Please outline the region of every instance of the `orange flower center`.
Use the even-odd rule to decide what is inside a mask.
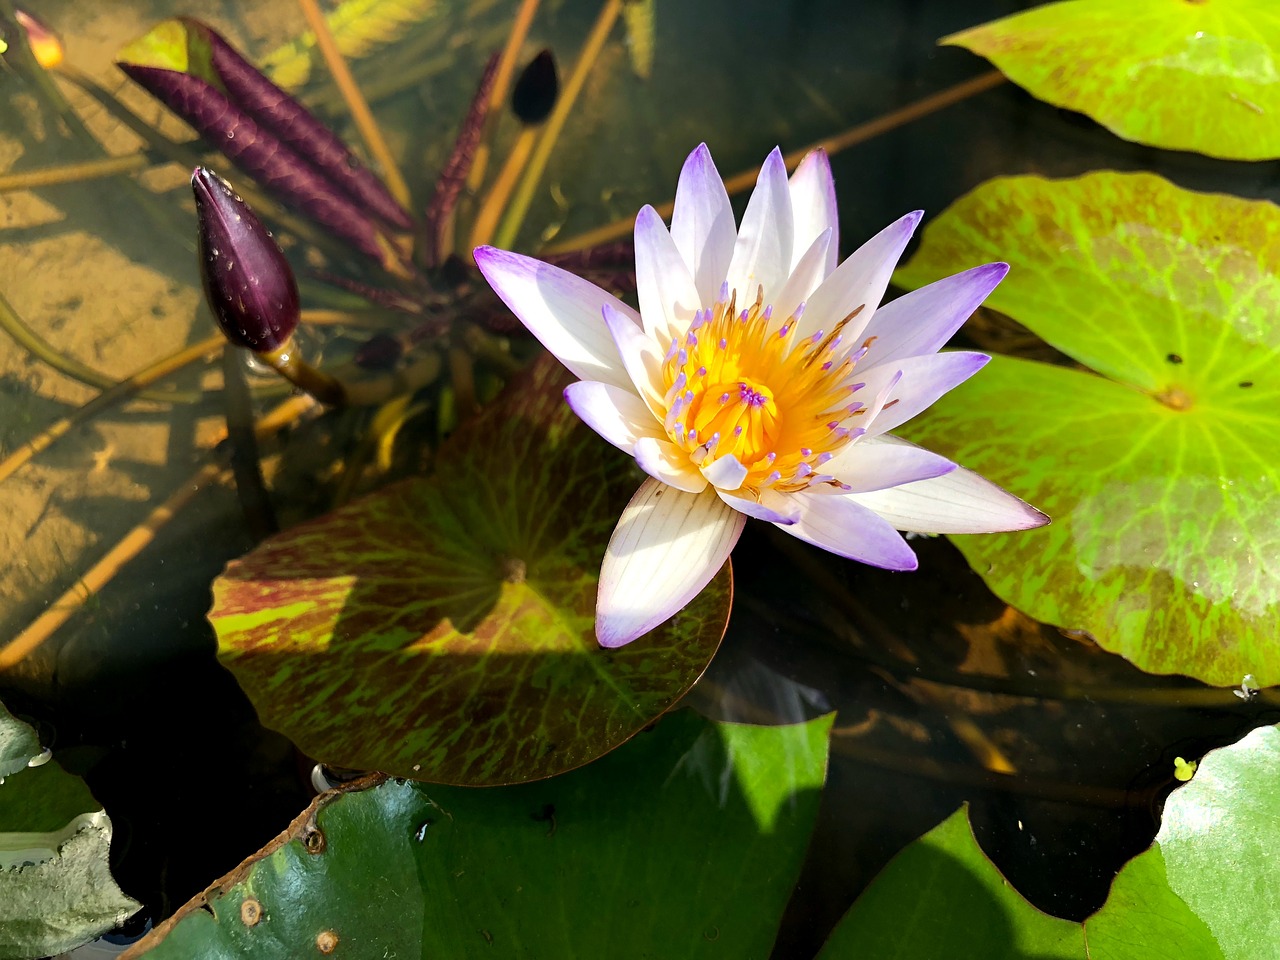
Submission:
[[[762,288],[750,308],[737,310],[736,293],[723,289],[715,307],[698,312],[683,339],[673,339],[662,367],[666,409],[665,427],[669,436],[699,467],[730,454],[749,470],[742,489],[757,493],[768,486],[788,493],[818,483],[838,483],[820,469],[836,452],[864,431],[852,424],[867,412],[864,404],[851,399],[864,384],[852,382],[852,371],[871,343],[870,339],[853,353],[841,349],[841,330],[864,308],[860,306],[828,331],[820,331],[796,343],[796,331],[803,304],[786,320],[774,320],[772,308],[765,305]]]

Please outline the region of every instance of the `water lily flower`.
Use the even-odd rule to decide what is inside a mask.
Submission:
[[[915,570],[917,559],[900,532],[973,533],[1029,529],[1049,521],[1041,512],[952,461],[888,434],[980,369],[990,357],[969,351],[937,352],[1007,273],[1003,262],[974,267],[879,306],[893,269],[922,215],[916,211],[891,224],[838,265],[836,200],[829,162],[821,150],[808,155],[789,180],[780,150],[771,152],[737,228],[726,190],[705,144],[688,156],[679,179],[670,231],[650,205],[639,211],[634,231],[639,311],[583,279],[535,259],[490,247],[475,250],[476,264],[499,296],[546,348],[580,379],[564,392],[574,412],[605,439],[631,455],[648,476],[626,508],[606,549],[598,587],[596,633],[603,647],[620,647],[664,622],[700,592],[726,560],[750,516],[833,553],[890,570]]]

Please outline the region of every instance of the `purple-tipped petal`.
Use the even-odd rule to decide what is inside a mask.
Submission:
[[[1006,263],[989,263],[939,280],[881,306],[863,331],[863,338],[876,337],[866,361],[877,364],[934,353],[943,346],[1001,281],[1010,269]]]
[[[862,422],[870,438],[892,430],[929,407],[943,395],[972,376],[990,360],[988,355],[966,351],[949,351],[927,356],[906,358],[886,365],[879,365],[858,376],[867,384],[865,390],[874,390],[880,382],[887,382],[900,372],[900,378],[881,409]]]
[[[708,481],[691,462],[684,451],[666,439],[649,437],[641,437],[635,442],[633,454],[638,466],[653,479],[686,493],[699,493],[708,487]]]
[[[793,495],[801,505],[801,516],[796,522],[779,528],[800,539],[837,555],[889,570],[904,571],[917,569],[918,561],[911,549],[894,527],[875,512],[847,495],[808,494],[803,492]]]
[[[839,231],[837,200],[829,159],[824,149],[818,149],[807,154],[789,180],[789,187],[794,217],[795,245],[792,269],[811,243],[827,229],[831,229],[831,239],[824,264],[824,277],[837,267]]]
[[[344,143],[304,106],[262,74],[207,24],[193,18],[181,17],[180,21],[188,28],[189,43],[205,42],[214,72],[233,102],[278,137],[350,198],[391,226],[403,230],[412,229],[413,221],[378,178],[350,151]]]
[[[873,491],[943,475],[956,469],[956,465],[946,458],[897,438],[864,437],[847,446],[823,468],[851,489],[845,492],[859,493]]]
[[[801,511],[799,504],[793,498],[781,495],[773,494],[768,490],[762,491],[758,500],[747,497],[741,497],[717,488],[716,492],[725,503],[746,516],[772,523],[787,525],[795,523],[799,519]]]
[[[797,342],[821,329],[830,333],[835,325],[852,312],[861,308],[857,314],[841,332],[845,349],[855,349],[862,341],[862,332],[874,315],[886,290],[896,264],[920,220],[923,212],[915,211],[895,221],[861,246],[832,272],[808,300],[797,331]]]
[[[822,283],[828,271],[827,262],[830,245],[833,235],[830,230],[824,230],[812,242],[793,268],[791,274],[778,294],[771,298],[775,317],[789,318],[802,302],[806,301]]]
[[[754,301],[759,287],[763,286],[766,302],[771,302],[789,275],[794,243],[794,228],[787,174],[781,151],[775,147],[762,165],[755,188],[748,202],[738,234],[728,272],[729,289],[737,291],[739,304],[746,305]]]
[[[682,337],[702,305],[692,276],[665,225],[653,207],[645,205],[637,216],[634,233],[636,282],[640,312],[646,334],[660,342],[668,342],[673,337]]]
[[[1048,524],[1050,517],[977,474],[964,468],[958,468],[941,476],[869,493],[851,494],[852,499],[874,512],[897,529],[914,532],[942,534],[967,534],[1027,530]]]
[[[591,283],[559,268],[528,257],[484,245],[474,251],[475,262],[493,289],[532,334],[579,379],[603,382],[629,390],[633,388],[601,313],[606,304],[638,326],[638,314],[615,297]]]
[[[662,369],[663,357],[658,342],[649,337],[632,320],[609,305],[602,307],[602,319],[613,340],[623,368],[629,380],[629,387],[645,401],[655,419],[664,419],[666,411],[662,391]]]
[[[278,245],[247,204],[232,189],[227,182],[203,167],[196,167],[191,180],[196,202],[200,269],[207,301],[224,335],[234,344],[258,352],[271,352],[288,341],[300,319],[299,296],[294,274]]]
[[[650,478],[641,486],[624,511],[608,545],[601,570],[596,609],[596,631],[599,644],[612,649],[627,644],[669,619],[700,593],[725,563],[744,526],[745,518],[725,504],[710,490],[697,494],[682,493]]]
[[[603,438],[628,454],[633,454],[636,441],[643,437],[663,438],[659,430],[660,426],[646,406],[634,393],[606,383],[580,381],[568,386],[564,392],[566,401],[577,416]]]
[[[727,276],[736,238],[736,226],[728,195],[705,143],[695,149],[685,161],[679,178],[671,223],[671,235],[694,280],[701,304],[708,307],[715,302],[721,285]]]

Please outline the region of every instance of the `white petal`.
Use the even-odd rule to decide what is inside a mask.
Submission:
[[[863,419],[861,425],[866,428],[868,436],[876,436],[891,430],[920,413],[944,394],[970,377],[991,359],[985,354],[966,351],[949,351],[928,356],[907,358],[871,368],[862,375],[868,390],[875,389],[883,379],[901,372],[901,377],[882,409]]]
[[[725,563],[743,528],[746,519],[708,490],[701,494],[685,494],[652,479],[645,481],[625,509],[610,540],[601,570],[596,611],[596,634],[602,647],[621,647],[664,622],[695,598]]]
[[[665,417],[666,408],[662,400],[664,394],[661,372],[663,357],[655,341],[648,337],[640,327],[606,304],[602,310],[602,322],[609,334],[614,338],[615,348],[627,379],[622,386],[636,393],[646,403],[654,417],[660,420]]]
[[[694,279],[701,303],[706,306],[713,304],[727,275],[736,239],[736,226],[728,195],[705,144],[701,144],[686,159],[679,178],[671,223],[671,236]]]
[[[802,301],[806,301],[823,281],[827,269],[826,264],[829,245],[833,236],[830,231],[823,231],[811,244],[798,261],[791,274],[776,297],[771,298],[776,318],[785,319],[792,315]]]
[[[565,399],[575,414],[602,437],[628,454],[633,454],[635,442],[642,437],[662,437],[661,427],[643,401],[631,391],[600,382],[580,381],[568,386],[564,392]]]
[[[792,270],[809,244],[827,229],[832,231],[823,273],[824,277],[835,269],[838,261],[838,213],[834,182],[826,150],[819,149],[807,154],[789,180],[789,187],[794,219],[794,252]]]
[[[661,218],[651,206],[645,205],[637,216],[634,233],[637,292],[644,331],[657,342],[669,344],[671,338],[683,336],[701,305],[692,275]]]
[[[773,523],[787,525],[795,523],[799,519],[801,511],[799,505],[792,497],[780,495],[768,489],[761,491],[759,500],[746,497],[740,497],[717,488],[716,492],[725,503],[747,516]]]
[[[834,270],[808,300],[797,334],[797,341],[824,329],[828,333],[846,316],[861,307],[857,315],[841,332],[846,350],[861,343],[861,333],[873,316],[884,294],[895,266],[922,215],[920,211],[916,211],[891,224],[865,243]]]
[[[1038,510],[977,474],[963,467],[941,476],[874,492],[849,495],[854,499],[874,511],[897,529],[923,533],[958,534],[1024,530],[1041,526],[1049,522],[1049,518]]]
[[[1007,274],[1008,264],[990,263],[947,277],[908,293],[880,307],[862,333],[863,338],[877,338],[868,353],[867,361],[877,364],[907,357],[934,353],[951,337]]]
[[[475,262],[496,293],[538,340],[580,379],[604,382],[630,389],[630,381],[621,363],[613,338],[601,318],[602,307],[608,306],[640,328],[638,313],[604,290],[561,269],[534,259],[483,245],[474,251]]]
[[[838,555],[890,570],[914,570],[918,565],[916,557],[899,533],[887,522],[870,509],[853,499],[851,495],[825,495],[802,492],[791,495],[801,506],[801,515],[797,522],[779,528],[807,542]]]
[[[763,286],[767,300],[783,285],[790,272],[793,243],[793,216],[785,166],[780,150],[775,148],[766,159],[760,171],[755,188],[748,202],[738,234],[728,272],[728,286],[737,292],[739,306],[748,305],[755,300],[758,286]]]
[[[654,479],[685,492],[698,493],[707,487],[708,481],[689,459],[688,454],[667,439],[641,438],[635,442],[633,454],[639,467]]]
[[[898,438],[897,437],[862,437],[843,449],[822,468],[852,489],[846,492],[862,493],[941,476],[956,469],[956,465],[946,458]]]
[[[735,456],[729,454],[720,457],[712,462],[701,467],[701,472],[708,482],[718,489],[731,492],[740,488],[749,471]]]

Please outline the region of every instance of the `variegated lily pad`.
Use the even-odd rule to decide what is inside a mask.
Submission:
[[[666,711],[696,681],[719,645],[730,607],[729,566],[676,618],[622,650],[603,650],[593,636],[593,615],[599,566],[612,528],[640,479],[629,459],[606,445],[576,419],[561,397],[568,378],[554,361],[543,360],[442,449],[434,477],[404,482],[275,537],[235,563],[215,583],[211,619],[218,635],[219,655],[254,701],[264,723],[287,734],[307,753],[327,763],[436,782],[472,785],[524,782],[576,768],[616,747]]]
[[[963,264],[1004,257],[1013,264],[1009,276],[987,301],[1100,375],[998,356],[981,375],[948,395],[904,431],[913,439],[965,463],[1046,510],[1053,524],[1027,533],[954,538],[972,566],[1002,598],[1045,622],[1087,630],[1104,647],[1155,673],[1185,673],[1219,685],[1236,685],[1250,672],[1264,685],[1280,682],[1280,245],[1280,209],[1269,203],[1185,191],[1153,175],[1101,172],[1065,182],[1025,177],[991,180],[952,206],[926,230],[921,250],[896,278],[911,288],[945,275]]]
[[[1280,81],[1280,6],[1269,0],[1072,0],[1051,3],[948,36],[939,42],[962,46],[991,60],[1008,77],[1040,99],[1087,114],[1123,138],[1159,147],[1194,151],[1226,159],[1256,160],[1280,157]]]

